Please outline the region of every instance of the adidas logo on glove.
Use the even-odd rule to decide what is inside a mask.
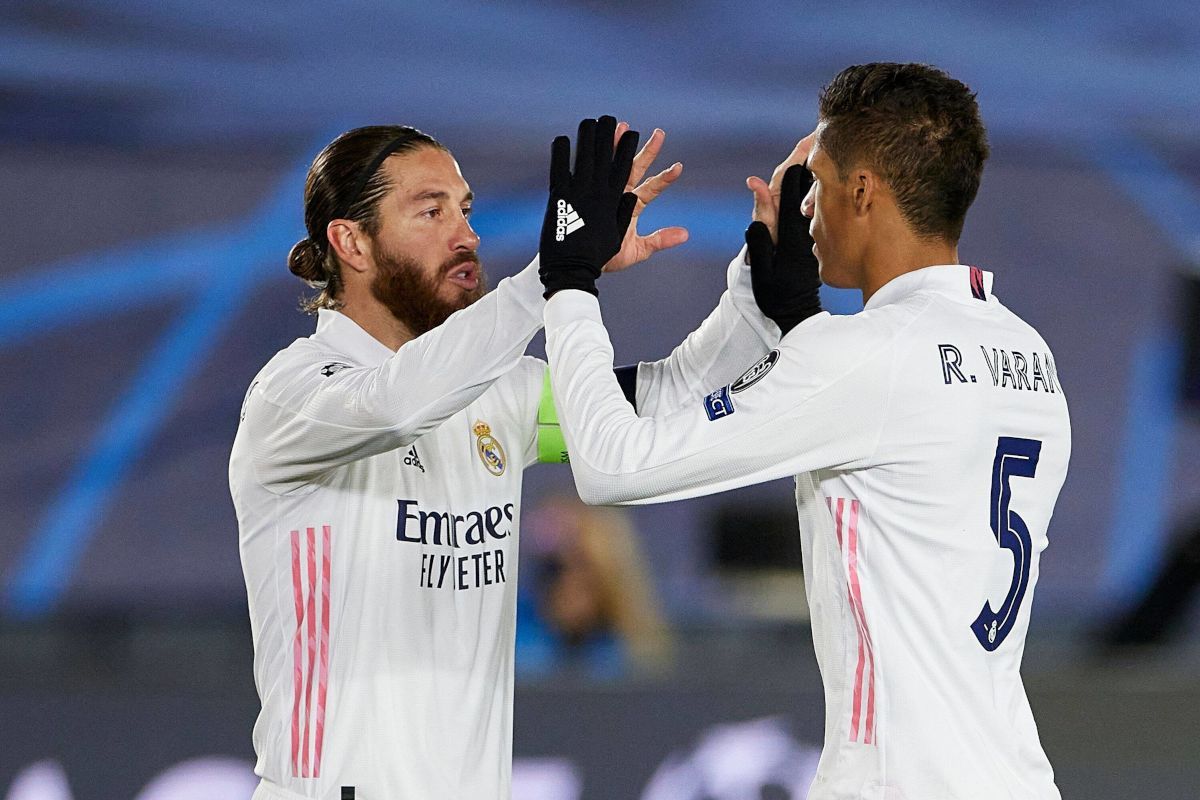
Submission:
[[[566,236],[583,227],[585,223],[571,205],[563,199],[559,199],[556,206],[557,218],[555,240],[560,242],[564,240]]]

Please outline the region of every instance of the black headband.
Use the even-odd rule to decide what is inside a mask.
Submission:
[[[379,168],[383,161],[392,154],[400,147],[413,141],[412,133],[407,133],[392,140],[380,150],[360,175],[351,193],[337,211],[332,219],[340,219],[345,218],[351,208],[358,200],[366,185]]]

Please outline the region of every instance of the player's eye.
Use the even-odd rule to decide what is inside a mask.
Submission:
[[[471,217],[473,210],[473,206],[464,206],[462,209],[463,216],[467,218]]]
[[[423,216],[431,219],[441,215],[441,208],[433,208],[427,209],[421,212],[421,216]]]

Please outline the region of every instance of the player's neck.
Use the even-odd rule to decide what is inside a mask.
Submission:
[[[887,242],[881,242],[878,247],[870,248],[865,261],[862,289],[864,304],[880,288],[896,277],[928,266],[958,264],[957,244],[941,240],[932,240],[909,235],[895,238]]]
[[[356,323],[365,331],[390,349],[395,351],[415,337],[411,330],[391,313],[384,305],[373,298],[363,298],[347,297],[340,311]]]

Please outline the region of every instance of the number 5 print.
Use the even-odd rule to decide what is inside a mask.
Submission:
[[[1014,624],[1028,584],[1032,546],[1030,534],[1025,522],[1010,506],[1012,493],[1010,477],[1034,478],[1042,444],[1039,440],[1003,436],[998,438],[992,475],[990,503],[990,525],[1000,547],[1012,551],[1014,567],[1011,585],[999,609],[994,611],[987,600],[971,628],[980,643],[988,652],[996,650],[1008,635]]]

